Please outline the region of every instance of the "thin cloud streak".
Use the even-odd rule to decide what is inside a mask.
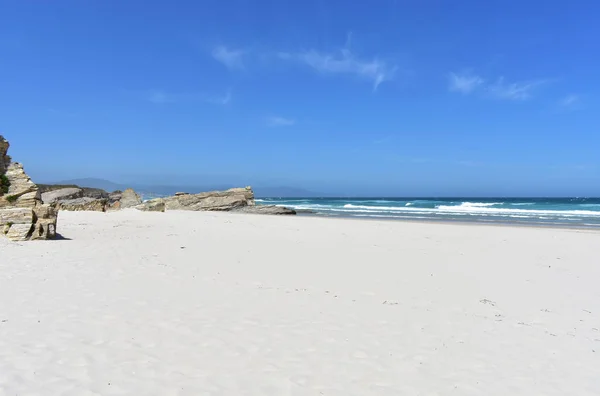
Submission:
[[[232,100],[232,93],[229,89],[224,96],[212,96],[205,93],[171,93],[160,90],[151,90],[145,94],[145,100],[157,105],[162,105],[172,103],[176,103],[200,101],[221,105],[228,105]]]
[[[246,51],[237,49],[230,49],[225,46],[219,46],[212,50],[212,54],[213,58],[231,70],[239,69],[243,69],[244,67],[243,57],[246,55]]]
[[[149,93],[147,97],[147,100],[153,103],[157,104],[161,104],[173,102],[174,100],[170,95],[162,91],[158,90],[154,90]]]
[[[571,109],[576,106],[580,103],[580,99],[578,95],[572,94],[570,94],[560,100],[559,104],[562,108]]]
[[[267,117],[266,122],[267,126],[274,127],[280,127],[291,126],[295,124],[297,122],[293,119],[277,116],[270,116],[272,117]]]
[[[504,77],[500,77],[493,83],[486,83],[485,79],[479,75],[467,73],[458,73],[450,72],[448,91],[461,93],[467,95],[479,92],[492,98],[503,100],[520,101],[524,101],[532,98],[536,89],[548,82],[548,80],[535,80],[523,82],[509,82]]]
[[[231,90],[228,90],[224,96],[220,97],[205,97],[204,99],[206,102],[221,105],[226,105],[230,103],[231,103],[232,99],[233,99]]]
[[[493,85],[488,86],[488,91],[492,96],[497,98],[518,101],[523,101],[532,98],[534,90],[548,81],[544,80],[540,80],[525,82],[517,82],[515,83],[507,82],[504,77],[500,77]]]
[[[398,67],[387,65],[387,63],[376,58],[369,60],[362,59],[353,54],[349,49],[345,48],[337,52],[327,53],[320,52],[313,50],[295,53],[283,52],[278,53],[279,60],[294,61],[305,65],[322,74],[343,74],[354,75],[372,82],[374,92],[383,82],[392,80]]]
[[[475,75],[467,74],[459,74],[450,72],[449,75],[449,91],[459,92],[464,94],[468,94],[474,91],[484,84],[485,80],[479,76]]]

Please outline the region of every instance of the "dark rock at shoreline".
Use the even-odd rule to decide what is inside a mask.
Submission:
[[[296,215],[296,211],[292,209],[284,207],[272,205],[259,205],[255,206],[250,206],[239,208],[232,210],[235,212],[256,214],[279,215]]]
[[[297,214],[316,214],[317,212],[313,210],[309,209],[293,209],[295,210]]]

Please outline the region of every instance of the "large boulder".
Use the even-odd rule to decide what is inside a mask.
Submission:
[[[131,208],[141,204],[142,200],[140,196],[133,189],[129,188],[122,192],[120,199],[120,208],[122,209]]]
[[[235,188],[224,191],[215,191],[196,194],[188,194],[180,195],[164,198],[165,206],[166,210],[180,210],[203,211],[229,211],[238,208],[248,206],[254,206],[254,193],[249,186],[244,188]]]
[[[26,174],[22,165],[18,163],[14,163],[8,155],[9,143],[0,134],[0,234],[5,236],[12,240],[19,241],[38,239],[53,239],[56,235],[57,210],[51,205],[43,204],[38,186]]]

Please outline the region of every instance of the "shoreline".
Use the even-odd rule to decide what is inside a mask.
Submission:
[[[421,219],[382,217],[377,218],[366,216],[363,217],[347,215],[330,215],[314,213],[298,213],[295,217],[304,217],[330,219],[365,221],[373,221],[411,223],[417,223],[446,225],[450,224],[462,225],[493,226],[527,228],[532,228],[572,230],[584,230],[600,232],[600,225],[575,225],[570,226],[561,224],[549,224],[520,222],[500,221],[492,220],[488,221],[443,219]]]
[[[564,228],[600,229],[600,198],[523,198],[493,197],[413,198],[400,197],[398,198],[318,198],[314,199],[302,198],[259,198],[260,204],[285,206],[297,210],[299,215],[311,215],[321,217],[334,217],[364,219],[375,218],[385,220],[446,222],[500,224]]]

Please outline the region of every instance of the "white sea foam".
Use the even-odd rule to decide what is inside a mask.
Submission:
[[[494,208],[487,206],[483,207],[466,205],[441,205],[436,208],[401,207],[381,206],[372,206],[347,204],[342,208],[357,212],[371,212],[412,213],[416,212],[420,213],[458,215],[462,214],[481,215],[517,215],[534,217],[542,215],[548,215],[560,217],[600,217],[600,211],[582,210],[570,210],[566,211],[556,210],[534,210],[507,208]],[[336,210],[342,211],[340,208]]]
[[[600,217],[600,211],[578,210],[570,210],[566,211],[556,210],[529,210],[525,209],[503,208],[477,207],[450,206],[446,205],[441,205],[436,209],[442,212],[465,212],[475,214],[483,213],[498,214],[512,214],[535,215],[544,215],[567,216],[583,216]]]
[[[500,202],[490,203],[468,202],[464,202],[459,206],[462,207],[489,207],[497,205],[501,205],[504,203]]]
[[[409,202],[404,205],[406,206],[411,206],[414,204],[410,202]]]

